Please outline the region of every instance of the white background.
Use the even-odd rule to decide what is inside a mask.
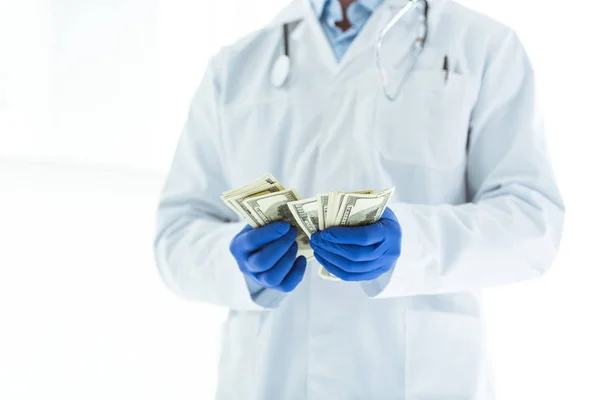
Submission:
[[[151,247],[156,199],[192,94],[202,75],[207,58],[221,46],[269,21],[285,0],[0,0],[0,399],[210,399],[214,394],[218,348],[218,328],[226,310],[180,300],[163,286],[153,264]],[[564,2],[524,0],[462,1],[517,29],[537,68],[551,151],[568,210],[563,246],[553,270],[541,280],[487,291],[486,298],[489,337],[500,400],[551,399],[600,399],[599,375],[600,258],[598,254],[600,146],[600,82],[598,5],[595,1]]]

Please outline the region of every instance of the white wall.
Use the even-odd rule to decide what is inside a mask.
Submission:
[[[153,265],[151,250],[154,210],[161,179],[157,175],[111,168],[13,162],[0,164],[0,186],[3,192],[0,198],[0,330],[0,399],[12,400],[149,399],[209,399],[215,388],[218,329],[223,310],[182,301],[164,287]]]
[[[257,2],[237,0],[219,1],[193,0],[0,0],[0,131],[0,156],[118,165],[162,172],[167,166],[191,96],[202,76],[206,61],[223,45],[269,21],[282,6],[282,0],[264,0]]]
[[[145,0],[0,0],[0,399],[203,399],[211,397],[215,387],[218,328],[225,311],[180,300],[161,285],[150,252],[156,199],[193,91],[200,79],[208,57],[226,43],[270,20],[285,0]],[[501,19],[519,32],[537,67],[551,150],[569,211],[563,245],[557,264],[543,280],[488,291],[486,297],[490,345],[495,362],[499,399],[598,399],[600,391],[595,381],[600,355],[598,318],[600,261],[597,250],[600,194],[596,188],[600,171],[598,115],[600,83],[596,50],[600,26],[593,18],[598,9],[595,1],[582,1],[565,8],[564,3],[535,0],[464,0],[466,4]]]

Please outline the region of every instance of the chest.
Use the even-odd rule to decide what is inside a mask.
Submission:
[[[398,41],[397,54],[388,49],[387,71],[391,90],[399,92],[395,100],[388,99],[384,94],[371,51],[365,51],[333,74],[320,60],[318,50],[306,43],[295,47],[291,73],[284,87],[276,89],[269,83],[267,71],[251,73],[255,78],[244,87],[243,96],[233,97],[224,110],[221,144],[231,166],[232,182],[242,182],[270,171],[289,185],[297,186],[305,196],[334,187],[341,190],[356,190],[365,187],[377,189],[390,186],[420,186],[411,195],[398,191],[404,200],[425,201],[454,201],[463,184],[471,113],[477,100],[478,80],[467,60],[455,49],[442,46],[427,46],[416,59],[410,56],[410,41]],[[451,51],[455,56],[447,74],[443,69],[444,59]],[[452,186],[458,189],[448,198]],[[262,66],[268,70],[269,62]],[[443,189],[431,189],[437,185]]]

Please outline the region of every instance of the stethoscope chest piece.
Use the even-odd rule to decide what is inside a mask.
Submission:
[[[291,65],[291,61],[289,55],[281,55],[276,61],[271,71],[271,84],[276,87],[282,87],[287,80],[290,72]]]

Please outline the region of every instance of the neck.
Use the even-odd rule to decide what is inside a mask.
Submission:
[[[351,4],[357,0],[338,0],[342,8],[344,11],[345,12],[349,6]]]
[[[344,31],[348,30],[351,26],[350,22],[348,21],[347,14],[347,10],[350,5],[351,4],[357,0],[333,0],[335,1],[339,1],[340,4],[343,11],[343,20],[336,23],[337,26]]]

